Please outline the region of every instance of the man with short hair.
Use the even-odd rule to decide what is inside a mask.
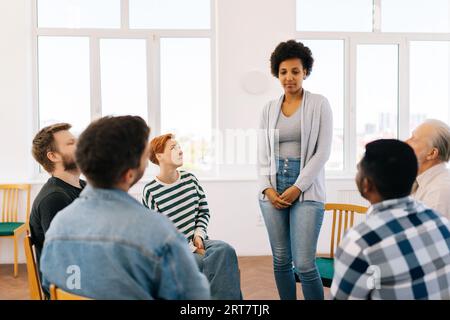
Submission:
[[[428,206],[450,219],[450,172],[446,167],[450,157],[450,127],[445,123],[439,120],[431,119],[426,121],[414,130],[411,137],[406,141],[413,149],[417,157],[419,167],[416,181],[413,187],[412,196],[417,200],[421,201]]]
[[[334,276],[331,288],[332,297],[336,299],[450,299],[450,246],[450,225],[448,220],[410,197],[410,192],[417,173],[417,159],[411,147],[405,143],[398,140],[377,140],[366,145],[366,152],[358,167],[356,182],[361,195],[371,203],[366,221],[362,222],[347,232],[336,251],[334,266]]]
[[[135,116],[122,116],[118,117],[104,117],[90,124],[80,137],[76,153],[76,161],[82,173],[86,176],[88,184],[78,199],[59,213],[53,221],[47,233],[41,260],[44,287],[54,284],[66,291],[94,299],[210,299],[209,285],[205,276],[200,272],[184,238],[166,217],[158,214],[148,214],[148,209],[127,193],[129,189],[142,177],[148,164],[149,152],[149,145],[148,141],[150,129],[142,118]]]
[[[41,189],[34,201],[30,216],[30,230],[33,243],[35,247],[38,266],[45,238],[45,234],[49,227],[51,222],[57,213],[73,202],[79,195],[87,182],[80,180],[80,171],[77,166],[75,161],[76,139],[70,131],[71,125],[67,123],[58,123],[44,128],[39,131],[33,140],[32,147],[32,152],[33,156],[36,160],[51,176]]]

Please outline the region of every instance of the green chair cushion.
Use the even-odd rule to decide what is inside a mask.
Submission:
[[[322,258],[320,257],[316,259],[316,263],[318,267],[321,278],[324,285],[324,286],[329,287],[331,286],[332,278],[333,280],[334,270],[334,259],[330,258]]]
[[[0,223],[0,236],[10,236],[14,235],[14,230],[23,225],[25,223],[19,222],[8,222],[6,223]]]

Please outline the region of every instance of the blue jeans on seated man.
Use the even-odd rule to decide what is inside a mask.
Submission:
[[[239,272],[237,256],[235,250],[230,245],[223,241],[206,239],[204,240],[205,254],[203,255],[197,253],[193,253],[200,270],[207,278],[210,284],[211,298],[215,300],[241,300],[242,296],[240,286],[240,272]]]
[[[324,299],[323,287],[318,269],[315,260],[317,243],[324,215],[324,204],[316,201],[305,201],[301,202],[297,200],[289,207],[281,210],[276,208],[267,200],[260,200],[260,206],[266,226],[272,251],[275,280],[281,300],[296,300],[296,285],[293,264],[301,282],[303,294],[306,300],[319,300]],[[299,174],[300,160],[291,158],[278,160],[277,179],[277,190],[279,194],[294,184]]]

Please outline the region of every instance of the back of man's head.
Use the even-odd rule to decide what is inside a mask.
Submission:
[[[404,197],[409,195],[416,177],[418,169],[418,162],[413,150],[409,145],[401,141],[393,139],[382,139],[371,142],[366,145],[366,151],[363,158],[360,163],[360,168],[362,176],[371,180],[381,197],[385,200]]]
[[[150,130],[146,123],[141,117],[135,116],[123,116],[113,117],[107,116],[91,123],[80,136],[77,147],[76,154],[76,161],[81,171],[92,185],[99,188],[112,188],[118,183],[125,172],[130,169],[134,169],[140,166],[142,155],[147,145]]]

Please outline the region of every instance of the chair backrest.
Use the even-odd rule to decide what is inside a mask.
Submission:
[[[30,294],[30,298],[33,300],[43,300],[43,294],[37,268],[36,260],[34,255],[33,246],[31,238],[29,234],[26,234],[24,241],[24,245],[26,260],[28,277],[28,281]]]
[[[325,206],[325,212],[330,211],[333,213],[332,220],[332,226],[330,248],[330,257],[334,258],[335,251],[347,230],[353,227],[354,221],[355,213],[360,214],[366,214],[368,209],[367,207],[349,204],[327,203]]]
[[[1,222],[19,222],[18,219],[19,195],[19,191],[26,191],[26,221],[23,222],[29,223],[28,222],[30,211],[30,196],[31,184],[0,184],[0,191],[3,191],[2,204],[2,211]]]
[[[53,284],[51,284],[50,287],[50,294],[51,300],[91,300],[91,299],[81,296],[75,294],[69,293],[57,287]]]

